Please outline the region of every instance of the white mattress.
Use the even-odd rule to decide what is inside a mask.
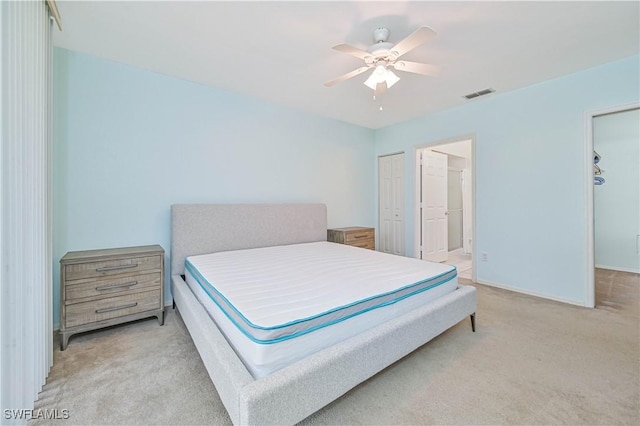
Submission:
[[[457,288],[457,280],[455,267],[327,242],[312,243],[225,252],[188,257],[185,263],[186,282],[210,314],[247,368],[255,378],[263,377],[298,360],[420,306]]]

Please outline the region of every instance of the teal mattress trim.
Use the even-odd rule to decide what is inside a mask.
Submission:
[[[439,286],[457,277],[457,271],[455,267],[448,271],[418,282],[403,286],[391,291],[379,294],[337,307],[315,315],[272,326],[261,326],[250,321],[207,279],[200,272],[187,258],[185,262],[185,269],[196,281],[205,293],[220,309],[229,320],[248,338],[252,341],[259,344],[271,344],[295,338],[321,328],[327,327],[373,310],[388,306],[415,295]]]

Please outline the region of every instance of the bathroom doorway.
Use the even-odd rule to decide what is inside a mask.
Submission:
[[[464,137],[422,146],[416,148],[416,206],[415,210],[416,218],[415,252],[417,258],[456,265],[459,278],[474,279],[473,233],[475,221],[474,206],[473,137]]]

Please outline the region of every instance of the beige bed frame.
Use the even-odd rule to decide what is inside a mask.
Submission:
[[[292,424],[297,423],[470,315],[473,323],[477,304],[475,287],[464,286],[422,307],[352,338],[316,353],[268,376],[257,380],[252,377],[212,320],[184,281],[184,261],[187,256],[222,251],[319,241],[326,241],[326,208],[323,204],[239,205],[183,205],[172,205],[171,282],[174,303],[191,335],[206,368],[234,424]]]

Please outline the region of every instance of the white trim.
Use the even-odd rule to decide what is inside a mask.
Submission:
[[[594,148],[593,133],[593,119],[598,116],[631,110],[640,108],[640,101],[616,106],[609,107],[597,110],[587,111],[585,114],[585,148],[584,154],[585,168],[584,178],[585,190],[585,220],[586,224],[585,237],[587,250],[586,255],[587,270],[585,287],[584,302],[584,306],[594,308],[595,304],[595,257],[594,226],[594,184],[593,155]]]
[[[396,151],[398,152],[394,152],[385,154],[378,155],[378,159],[379,158],[390,156],[401,154],[405,154],[405,151]]]
[[[420,178],[419,174],[420,160],[420,151],[425,148],[430,148],[459,142],[470,141],[471,145],[472,192],[471,197],[472,211],[473,215],[472,220],[473,231],[472,246],[472,281],[477,282],[477,251],[476,247],[477,237],[477,223],[476,219],[477,215],[476,202],[476,175],[477,171],[476,162],[476,134],[468,134],[460,136],[426,143],[414,146],[414,196],[414,233],[413,237],[414,241],[414,258],[420,258],[420,239],[421,235],[420,228]]]
[[[580,301],[573,300],[561,298],[535,292],[520,289],[505,285],[504,284],[494,283],[482,280],[474,280],[475,283],[497,288],[522,294],[548,300],[569,304],[581,307],[583,307],[583,303]]]
[[[609,266],[596,264],[595,267],[596,268],[609,270],[622,272],[626,272],[631,273],[640,274],[640,269],[625,268],[621,267],[613,266]]]

